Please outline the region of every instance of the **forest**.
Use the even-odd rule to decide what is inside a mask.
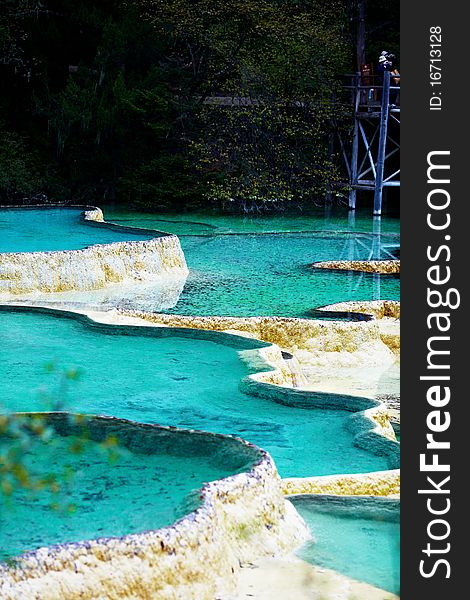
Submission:
[[[342,89],[341,74],[355,72],[359,5],[363,0],[210,0],[1,0],[0,17],[0,204],[73,203],[77,204],[111,202],[148,210],[186,210],[214,207],[226,211],[277,210],[323,202],[326,194],[344,188],[341,159],[332,134],[338,128],[348,131],[352,109]],[[374,63],[383,48],[399,55],[398,4],[390,0],[366,0],[366,60]]]

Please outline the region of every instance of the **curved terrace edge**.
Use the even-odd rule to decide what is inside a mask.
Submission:
[[[0,253],[0,293],[10,298],[37,292],[51,293],[69,291],[90,291],[104,288],[111,284],[129,281],[151,281],[170,276],[186,277],[189,272],[179,239],[176,235],[146,229],[125,227],[105,221],[101,209],[90,206],[77,206],[38,205],[25,207],[0,207],[0,210],[14,209],[19,210],[69,209],[82,210],[82,218],[85,223],[94,226],[155,236],[150,240],[117,242],[106,244],[93,244],[82,249],[36,252],[14,252]]]
[[[146,597],[149,589],[163,598],[181,597],[199,599],[213,599],[220,590],[234,585],[234,575],[242,561],[248,561],[263,555],[270,556],[281,555],[291,551],[310,537],[307,527],[290,504],[285,501],[276,467],[270,454],[237,437],[145,424],[102,416],[89,416],[92,422],[106,425],[118,423],[167,435],[205,436],[212,439],[229,439],[258,455],[259,459],[248,471],[206,484],[201,489],[201,506],[170,526],[137,534],[69,543],[36,549],[0,566],[0,598],[9,599],[24,597],[50,599],[94,598],[98,597],[119,598],[140,593]],[[70,413],[45,413],[58,422],[68,417]]]

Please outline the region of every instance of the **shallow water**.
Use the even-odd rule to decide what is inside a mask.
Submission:
[[[140,211],[131,211],[116,206],[106,205],[104,209],[105,216],[114,222],[147,228],[153,228],[171,232],[177,235],[248,233],[320,231],[350,231],[371,233],[375,230],[387,234],[398,234],[400,230],[400,224],[398,216],[384,216],[380,219],[373,219],[371,215],[371,209],[358,209],[354,212],[350,212],[346,207],[319,208],[308,211],[298,211],[294,213],[236,215],[238,214],[218,214],[212,211],[184,213],[148,213]]]
[[[186,334],[177,330],[89,325],[73,319],[45,314],[0,312],[0,342],[2,347],[0,404],[12,411],[51,410],[51,394],[73,412],[111,415],[138,421],[238,435],[271,453],[281,475],[286,477],[374,471],[389,468],[386,459],[354,446],[354,436],[346,429],[351,413],[339,410],[297,409],[242,393],[239,388],[241,379],[249,373],[247,365],[240,360],[237,350],[261,347],[261,343],[242,338],[207,332],[190,332],[191,337],[180,337]],[[70,382],[67,390],[58,390],[60,368],[82,368],[83,374],[79,381]],[[47,372],[44,365],[51,362],[57,366],[54,372]]]
[[[296,409],[244,394],[239,389],[240,381],[251,371],[240,359],[237,350],[261,347],[259,342],[201,332],[190,333],[152,329],[136,333],[133,328],[109,328],[49,314],[0,312],[0,342],[2,346],[0,405],[12,411],[48,410],[57,406],[76,412],[106,414],[139,421],[239,435],[271,452],[282,477],[375,471],[388,468],[387,460],[354,446],[354,435],[345,427],[352,414],[342,410]],[[360,215],[354,222],[344,215],[247,219],[191,215],[192,224],[184,216],[105,212],[105,217],[125,225],[153,228],[179,234],[191,272],[176,305],[160,289],[133,290],[130,307],[184,314],[304,316],[314,307],[346,300],[398,299],[399,279],[364,274],[309,270],[307,264],[323,259],[390,258],[399,244],[397,221],[383,219],[379,225]],[[44,504],[34,504],[34,511],[19,501],[0,529],[0,536],[11,535],[12,523],[22,523],[16,539],[8,537],[8,555],[43,544],[152,529],[173,522],[190,492],[205,481],[229,474],[192,457],[186,467],[177,457],[128,457],[116,471],[93,453],[76,458],[79,510],[70,517],[48,511]],[[80,210],[1,211],[0,215],[0,252],[77,249],[91,244],[146,238],[145,234],[80,224]],[[318,544],[314,554],[339,571],[351,567],[351,576],[369,581],[379,571],[366,562],[348,559],[335,540],[354,538],[348,545],[362,551],[361,544],[376,548],[374,540],[383,533],[356,534],[357,524],[324,516],[317,519],[317,535],[324,530],[325,546]],[[81,379],[65,384],[60,372],[66,368],[81,368]],[[392,583],[382,580],[374,584],[389,590]],[[40,456],[53,464],[46,451]],[[59,448],[54,457],[65,455]],[[44,368],[52,362],[54,370]]]
[[[106,209],[105,214],[110,220],[127,225],[164,229],[179,235],[190,271],[186,284],[177,304],[167,312],[176,314],[250,316],[274,315],[296,317],[305,317],[311,309],[328,304],[349,300],[399,299],[399,278],[361,273],[312,270],[307,265],[323,260],[342,259],[349,260],[391,258],[399,246],[399,220],[393,219],[373,220],[369,213],[360,213],[353,219],[348,211],[336,211],[332,217],[319,210],[311,215],[246,218],[237,216],[224,216],[208,214],[162,215]]]
[[[82,210],[76,209],[44,209],[38,210],[30,209],[26,210],[22,209],[18,210],[12,209],[0,210],[0,252],[22,252],[68,250],[80,249],[93,244],[101,244],[122,241],[133,241],[147,239],[155,236],[143,233],[133,233],[129,231],[120,231],[101,226],[92,225],[84,223],[81,217]]]
[[[345,245],[352,244],[354,258],[363,258],[369,252],[374,258],[378,252],[369,236],[353,240],[353,234],[292,234],[213,236],[198,237],[186,236],[180,238],[190,271],[182,293],[175,307],[167,311],[175,314],[245,316],[258,316],[269,315],[295,317],[306,317],[310,309],[347,300],[398,299],[400,282],[398,278],[360,273],[337,272],[308,268],[309,264],[319,261],[349,257]]]
[[[396,277],[350,272],[338,272],[312,269],[308,266],[317,261],[339,259],[391,258],[399,245],[396,220],[386,219],[378,222],[363,214],[352,219],[350,213],[340,213],[328,219],[323,212],[308,216],[261,217],[250,219],[233,216],[195,215],[150,215],[143,213],[106,210],[105,217],[122,225],[162,229],[179,234],[190,272],[180,295],[167,302],[167,281],[156,282],[136,294],[124,289],[121,301],[101,295],[91,302],[105,309],[120,304],[129,308],[193,315],[260,316],[266,315],[306,317],[312,309],[328,304],[349,300],[399,299],[399,281]],[[49,209],[45,210],[0,210],[0,251],[30,251],[76,249],[92,244],[126,240],[148,239],[151,235],[94,226],[82,222],[79,209]],[[65,294],[51,294],[49,299],[55,303],[81,304],[82,300]]]
[[[0,496],[0,560],[42,546],[101,537],[118,536],[141,532],[169,525],[188,512],[187,503],[194,505],[193,493],[205,483],[231,475],[235,472],[206,456],[177,456],[169,454],[157,454],[142,454],[131,452],[121,447],[115,460],[96,442],[85,442],[80,453],[74,454],[71,450],[76,438],[55,436],[47,443],[36,442],[24,458],[23,464],[31,476],[55,475],[61,488],[58,493],[16,490],[12,497]]]
[[[344,497],[336,503],[313,496],[292,498],[295,507],[308,524],[314,537],[313,541],[309,542],[298,551],[300,558],[316,565],[326,567],[340,572],[352,578],[369,583],[375,586],[396,594],[400,592],[400,565],[399,561],[400,539],[400,530],[398,510],[382,509],[386,502],[374,499],[370,501]]]

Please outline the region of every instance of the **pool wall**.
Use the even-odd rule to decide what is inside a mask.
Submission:
[[[186,277],[189,272],[179,240],[177,236],[144,229],[128,228],[105,222],[101,210],[95,207],[68,206],[63,209],[83,209],[83,218],[90,226],[105,227],[122,231],[128,230],[134,233],[153,234],[157,237],[149,240],[121,242],[91,245],[83,249],[45,252],[15,252],[0,253],[0,292],[14,296],[36,292],[54,292],[95,290],[104,288],[110,284],[131,281],[152,281],[165,276],[173,276]],[[47,208],[52,207],[30,206],[24,210]]]
[[[104,216],[102,210],[98,207],[89,207],[89,209],[85,210],[83,214],[83,216],[84,220],[91,221],[99,222],[101,223],[105,222]]]
[[[322,494],[343,496],[348,495],[371,496],[385,496],[398,498],[400,493],[400,471],[396,469],[394,470],[382,471],[345,475],[331,475],[315,477],[297,478],[283,478],[282,483],[283,492],[287,495],[314,494]]]
[[[350,301],[337,303],[321,307],[316,310],[320,311],[358,314],[364,314],[378,320],[387,318],[399,320],[400,318],[400,302],[392,300],[378,300],[374,301]]]
[[[19,598],[37,598],[43,600],[81,598],[85,599],[133,597],[171,599],[213,600],[219,592],[233,589],[236,573],[243,562],[252,561],[262,556],[274,556],[289,553],[310,537],[307,527],[290,503],[284,499],[280,479],[270,455],[251,444],[233,437],[130,422],[108,417],[88,417],[97,436],[119,428],[135,428],[139,436],[145,435],[156,443],[176,437],[187,437],[189,445],[195,436],[203,436],[210,441],[238,445],[241,452],[257,461],[248,471],[205,485],[201,491],[201,506],[171,526],[139,534],[71,543],[41,548],[0,566],[0,598],[11,600]],[[49,414],[59,428],[68,428],[67,413]]]
[[[358,518],[369,518],[373,516],[383,521],[400,523],[400,503],[398,499],[392,498],[365,496],[346,496],[305,494],[292,497],[297,505],[314,505],[325,508],[329,512],[349,513]]]
[[[239,318],[235,317],[195,317],[120,310],[117,316],[136,318],[158,326],[217,331],[255,338],[275,346],[241,353],[241,357],[250,362],[259,371],[242,381],[241,386],[244,392],[287,405],[308,408],[331,408],[348,410],[353,412],[360,411],[351,422],[351,427],[359,432],[356,437],[356,445],[390,457],[391,469],[398,465],[398,447],[393,446],[395,438],[394,430],[390,424],[388,411],[382,403],[370,398],[337,393],[297,389],[306,382],[300,366],[306,364],[332,364],[344,353],[349,355],[360,349],[362,355],[370,356],[364,349],[380,348],[383,361],[394,362],[399,351],[399,324],[396,331],[383,331],[378,321],[362,322],[318,321],[292,318],[266,317]],[[282,360],[280,348],[295,351],[294,360]],[[299,363],[296,359],[299,354],[299,349],[304,350],[308,357]],[[256,364],[257,357],[261,358],[260,366]],[[263,368],[263,362],[271,368]]]
[[[399,326],[398,323],[392,335],[383,335],[378,320],[357,322],[329,321],[274,316],[258,317],[204,316],[194,316],[174,315],[133,310],[119,310],[120,315],[142,319],[160,326],[189,328],[231,332],[241,335],[248,335],[269,343],[273,343],[284,349],[295,353],[298,358],[303,357],[307,363],[315,364],[319,354],[325,355],[327,353],[332,355],[345,351],[350,355],[367,347],[369,363],[373,360],[393,362],[399,350]],[[375,349],[375,356],[368,351]]]
[[[400,274],[400,260],[341,260],[335,261],[320,261],[312,264],[311,267],[317,269],[325,269],[338,270],[355,271],[385,275]]]
[[[287,406],[308,409],[333,409],[350,411],[354,413],[346,422],[346,426],[354,435],[354,444],[358,447],[377,455],[386,457],[388,463],[391,469],[399,468],[400,461],[400,449],[393,429],[389,421],[389,417],[383,404],[370,398],[330,393],[296,389],[270,382],[271,372],[248,375],[241,383],[241,388],[243,392]]]

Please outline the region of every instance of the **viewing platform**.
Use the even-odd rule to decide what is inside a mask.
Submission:
[[[380,216],[382,211],[383,190],[387,187],[400,187],[400,166],[399,162],[400,142],[400,75],[387,71],[379,75],[348,75],[344,89],[351,91],[351,100],[354,106],[354,120],[352,140],[348,145],[340,138],[341,147],[349,182],[349,208],[353,211],[356,207],[357,191],[374,191],[374,216]]]

